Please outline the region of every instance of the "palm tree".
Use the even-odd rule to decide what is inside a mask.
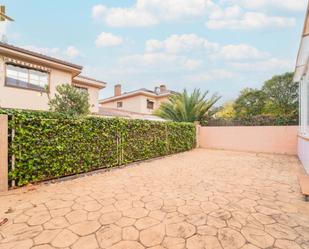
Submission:
[[[156,115],[162,118],[178,122],[190,122],[201,121],[206,115],[213,106],[221,97],[215,94],[210,97],[211,98],[206,98],[209,92],[207,91],[203,93],[198,89],[194,89],[193,93],[190,96],[185,88],[183,93],[175,93],[170,97],[168,102],[162,103],[159,109],[155,111],[155,115]]]

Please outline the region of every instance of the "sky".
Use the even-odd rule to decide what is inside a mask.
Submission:
[[[185,88],[191,91],[195,88],[222,96],[221,103],[235,99],[244,87],[258,88],[273,75],[293,71],[302,32],[307,0],[117,0],[52,0],[1,0],[6,7],[7,14],[16,20],[0,27],[0,33],[5,35],[8,43],[69,61],[84,66],[82,74],[107,82],[107,87],[100,92],[100,98],[105,98],[113,95],[113,88],[115,84],[121,83],[123,91],[131,91],[143,87],[151,89],[162,84],[175,91],[181,91]]]

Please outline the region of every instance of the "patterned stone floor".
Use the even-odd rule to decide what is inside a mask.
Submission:
[[[59,183],[24,188],[0,195],[0,221],[5,217],[9,221],[0,227],[0,248],[26,249],[30,248],[43,249],[55,248],[88,249],[102,248],[123,249],[183,249],[207,249],[234,248],[253,249],[258,248],[309,249],[309,203],[304,202],[297,181],[297,175],[300,171],[300,166],[296,157],[207,150],[198,149],[193,151],[157,160],[110,171],[104,173]]]

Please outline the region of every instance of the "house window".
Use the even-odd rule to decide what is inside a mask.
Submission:
[[[147,100],[147,108],[150,109],[154,109],[154,102],[150,100]]]
[[[123,102],[117,102],[117,108],[122,108],[123,106]]]
[[[6,83],[5,81],[6,86],[11,86],[21,88],[41,91],[45,91],[48,86],[49,77],[49,73],[29,68],[25,67],[23,67],[11,64],[6,64]]]
[[[88,93],[88,88],[75,85],[73,86],[78,90],[82,92],[84,92]]]

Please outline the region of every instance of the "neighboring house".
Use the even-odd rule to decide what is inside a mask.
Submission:
[[[98,113],[98,107],[99,90],[105,88],[106,83],[86,77],[80,75],[82,71],[82,66],[77,65],[28,50],[0,42],[0,107],[37,110],[49,110],[47,90],[52,98],[56,91],[56,86],[62,84],[70,84],[81,90],[89,92],[89,100],[92,113]]]
[[[99,115],[101,116],[113,118],[114,117],[119,117],[129,119],[139,119],[144,120],[161,121],[165,121],[165,119],[163,119],[154,115],[148,114],[143,114],[129,111],[125,111],[120,109],[115,109],[109,108],[99,107]]]
[[[294,80],[295,82],[299,82],[300,92],[300,124],[298,140],[298,145],[299,157],[303,164],[308,174],[309,174],[309,7],[307,11],[304,27],[300,46],[296,66]]]
[[[167,89],[165,85],[161,85],[160,87],[156,87],[154,91],[143,88],[135,91],[123,93],[121,91],[121,85],[115,85],[114,92],[114,96],[109,98],[100,100],[99,103],[102,108],[106,110],[119,110],[141,114],[152,114],[154,110],[158,109],[160,107],[161,103],[167,101],[169,97],[173,92],[173,91]]]

